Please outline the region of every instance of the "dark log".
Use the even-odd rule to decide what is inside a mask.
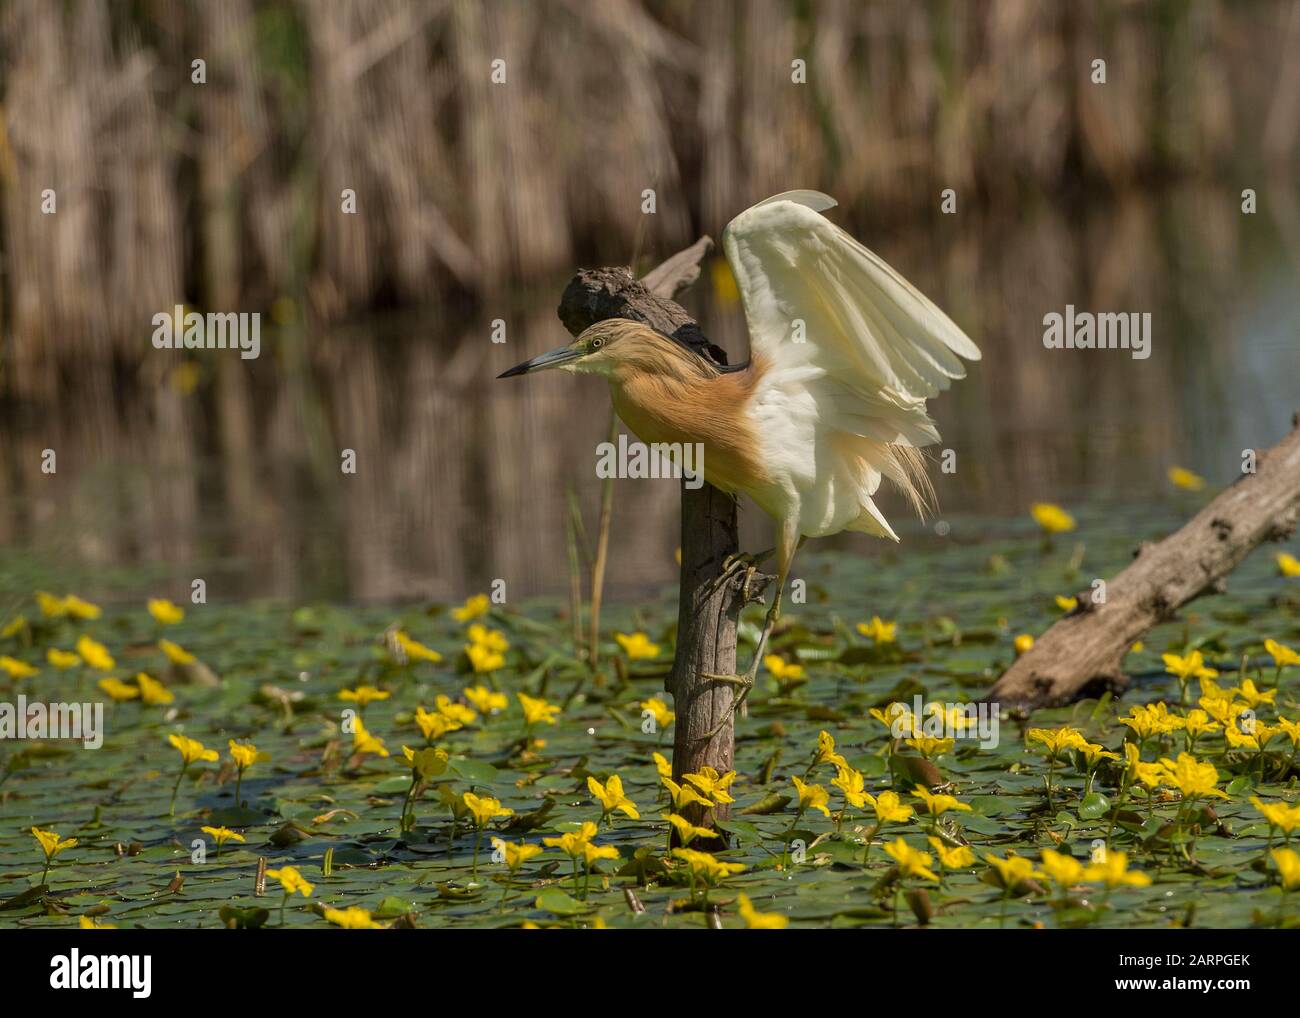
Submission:
[[[738,549],[736,505],[734,499],[705,483],[693,491],[683,483],[678,631],[673,669],[664,687],[673,695],[675,713],[673,767],[675,780],[710,765],[723,774],[733,768],[734,729],[730,721],[736,686],[703,678],[704,673],[727,675],[736,672],[737,619],[743,606],[742,582],[717,583],[725,559]],[[581,270],[566,287],[557,313],[563,325],[575,336],[600,319],[619,317],[645,323],[725,367],[726,353],[708,341],[696,321],[671,298],[698,278],[700,261],[714,246],[707,236],[660,265],[639,282],[623,267]],[[757,577],[750,585],[751,599],[761,594],[766,577]],[[709,821],[698,809],[686,814],[695,824]],[[726,808],[719,806],[714,818],[726,818]],[[720,721],[724,722],[712,738],[705,737]]]
[[[1256,459],[1256,472],[1243,475],[1175,533],[1155,544],[1145,544],[1137,550],[1135,561],[1107,583],[1105,603],[1094,603],[1091,589],[1078,594],[1078,608],[1054,624],[994,685],[984,699],[1012,708],[1030,708],[1057,705],[1108,689],[1121,692],[1128,684],[1121,662],[1133,643],[1153,626],[1171,620],[1179,608],[1201,595],[1224,592],[1226,575],[1261,542],[1284,540],[1294,531],[1300,511],[1300,418],[1297,414],[1291,434]]]

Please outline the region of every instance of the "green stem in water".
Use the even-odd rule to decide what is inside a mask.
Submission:
[[[176,799],[180,785],[186,773],[186,765],[183,763],[174,786],[169,807],[169,815],[174,817],[174,808]]]

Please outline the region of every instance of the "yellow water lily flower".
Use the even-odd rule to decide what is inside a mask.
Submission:
[[[675,722],[675,714],[661,698],[654,697],[639,703],[641,710],[649,712],[659,729],[665,729]]]
[[[1266,639],[1264,643],[1265,650],[1273,659],[1275,666],[1280,669],[1292,665],[1300,665],[1300,653],[1283,644],[1271,639]]]
[[[197,740],[176,734],[169,734],[168,741],[181,755],[185,767],[197,762],[214,762],[220,758],[216,750],[209,749]]]
[[[406,746],[402,746],[403,757],[408,767],[412,770],[422,779],[427,780],[445,772],[449,762],[449,755],[443,750],[431,747],[427,747],[416,750]]]
[[[859,634],[872,640],[875,644],[880,645],[895,642],[897,623],[893,621],[886,622],[878,616],[873,616],[869,623],[857,623],[856,629]]]
[[[414,639],[402,630],[398,629],[393,633],[393,637],[404,653],[408,661],[426,661],[437,663],[443,661],[443,656],[437,651]]]
[[[245,769],[259,762],[264,762],[270,759],[268,754],[258,750],[256,746],[251,743],[240,743],[230,738],[228,745],[230,756],[240,770]]]
[[[617,642],[629,659],[633,660],[652,659],[658,656],[661,649],[659,645],[652,642],[644,632],[639,631],[631,634],[624,634],[617,631],[614,635]]]
[[[63,600],[64,610],[67,615],[82,620],[94,620],[99,618],[102,613],[100,607],[69,593]]]
[[[819,731],[818,746],[814,753],[812,768],[828,762],[838,769],[848,767],[847,762],[843,756],[836,751],[834,738],[827,731]]]
[[[588,775],[587,784],[589,791],[602,806],[602,819],[615,811],[621,811],[634,820],[641,818],[639,812],[634,802],[624,794],[621,778],[617,775],[611,775],[603,786],[594,776]]]
[[[508,706],[508,699],[505,694],[491,689],[479,683],[479,685],[464,688],[462,692],[465,697],[474,707],[477,711],[485,716],[505,710]]]
[[[830,811],[828,807],[829,794],[825,788],[818,784],[806,784],[797,776],[792,776],[791,780],[795,786],[798,794],[798,808],[801,813],[810,809],[820,810],[825,816],[830,817]]]
[[[60,670],[66,670],[81,665],[81,659],[78,654],[53,648],[49,648],[46,655],[48,663]]]
[[[26,632],[29,628],[28,620],[22,615],[17,616],[0,628],[0,639],[6,639],[14,637]]]
[[[1030,728],[1027,733],[1027,741],[1031,743],[1036,742],[1040,743],[1047,749],[1049,757],[1056,758],[1071,750],[1080,749],[1087,744],[1086,740],[1078,729],[1066,726],[1056,729]]]
[[[489,673],[502,668],[505,664],[505,658],[503,654],[483,644],[477,643],[470,643],[463,646],[474,673]]]
[[[1181,726],[1181,720],[1168,711],[1167,705],[1162,702],[1156,704],[1136,705],[1130,709],[1130,716],[1118,718],[1120,722],[1128,727],[1142,740],[1155,736],[1178,730]]]
[[[417,705],[414,718],[423,735],[427,742],[437,741],[450,732],[458,730],[463,726],[459,722],[437,711],[429,712],[422,707]]]
[[[1025,633],[1018,635],[1014,638],[1013,645],[1017,655],[1022,655],[1028,652],[1034,645],[1034,637],[1030,634]]]
[[[135,677],[136,682],[143,703],[152,706],[163,706],[174,702],[174,695],[164,684],[143,672],[138,672]]]
[[[1219,778],[1218,771],[1211,762],[1198,762],[1194,756],[1188,753],[1180,753],[1176,761],[1163,757],[1160,762],[1167,772],[1170,783],[1179,789],[1185,798],[1191,799],[1209,796],[1213,796],[1227,799],[1228,795],[1215,787]]]
[[[652,759],[655,765],[657,774],[660,778],[667,778],[671,779],[673,771],[671,762],[664,756],[657,751],[652,753]]]
[[[266,876],[279,882],[286,896],[296,893],[300,894],[304,897],[310,897],[315,887],[304,878],[298,869],[292,866],[286,865],[276,869],[266,869]]]
[[[485,616],[489,611],[491,606],[490,597],[486,594],[477,594],[467,598],[461,606],[451,610],[451,615],[455,621],[463,623]]]
[[[124,702],[140,697],[141,691],[137,686],[128,684],[114,677],[107,677],[98,681],[97,686],[102,690],[115,702]]]
[[[345,929],[382,929],[383,925],[373,920],[369,911],[356,906],[351,906],[342,910],[329,907],[324,908],[323,915],[328,922]]]
[[[1084,882],[1086,866],[1070,855],[1059,853],[1051,849],[1044,849],[1041,854],[1041,862],[1043,871],[1051,881],[1064,890]]]
[[[86,635],[82,635],[77,641],[75,646],[78,654],[88,667],[102,671],[109,671],[115,667],[115,662],[105,646]]]
[[[1179,466],[1171,466],[1166,473],[1172,485],[1184,490],[1199,491],[1205,486],[1204,478],[1190,470]]]
[[[1124,744],[1124,750],[1127,779],[1130,783],[1136,781],[1144,785],[1149,789],[1153,789],[1163,784],[1169,784],[1168,775],[1164,767],[1158,763],[1145,763],[1141,761],[1139,747],[1132,742]]]
[[[1205,665],[1203,656],[1200,651],[1193,651],[1185,656],[1168,653],[1161,655],[1168,673],[1174,675],[1184,686],[1191,678],[1204,679],[1210,679],[1218,677],[1218,671]]]
[[[929,836],[928,840],[943,869],[963,869],[974,865],[976,859],[972,850],[967,846],[950,846],[941,839],[934,836]]]
[[[1288,847],[1273,849],[1270,855],[1278,870],[1282,885],[1285,892],[1300,888],[1300,854]]]
[[[1076,610],[1078,606],[1078,601],[1077,597],[1071,596],[1056,595],[1054,599],[1055,605],[1059,611],[1067,614]]]
[[[1285,552],[1279,552],[1276,557],[1276,563],[1281,574],[1285,577],[1300,577],[1300,558]]]
[[[490,842],[495,851],[500,852],[502,858],[510,872],[514,872],[522,865],[534,857],[542,853],[544,848],[540,845],[521,842],[516,843],[507,841],[498,837],[493,837]]]
[[[781,684],[803,681],[807,678],[803,664],[785,661],[780,655],[769,654],[764,656],[763,661],[766,670]]]
[[[386,759],[390,754],[381,738],[373,735],[366,729],[361,716],[358,714],[350,720],[353,726],[353,754],[375,755]]]
[[[488,796],[479,796],[471,792],[465,792],[462,796],[462,800],[466,808],[473,819],[475,826],[481,829],[494,819],[500,817],[507,817],[514,814],[514,810],[503,806],[498,799]]]
[[[197,662],[197,656],[185,650],[182,646],[164,638],[158,641],[158,646],[172,663],[181,666],[189,665]]]
[[[715,839],[721,836],[717,832],[709,828],[695,825],[677,813],[666,813],[662,815],[676,831],[683,845],[689,846],[692,841],[698,838],[709,839]]]
[[[1252,679],[1247,678],[1242,681],[1238,691],[1239,695],[1253,708],[1258,707],[1261,703],[1273,705],[1277,695],[1277,690],[1273,689],[1265,691],[1257,688]]]
[[[925,804],[925,812],[933,817],[937,817],[950,810],[965,811],[971,811],[972,807],[968,804],[960,802],[956,797],[950,795],[933,793],[922,785],[916,785],[911,793]]]
[[[39,670],[23,661],[4,655],[0,655],[0,669],[6,672],[11,678],[16,680],[33,677],[39,674]]]
[[[871,809],[879,824],[883,824],[888,822],[899,823],[908,821],[913,815],[914,811],[912,806],[903,804],[898,794],[891,790],[881,792],[879,796],[865,795],[864,800]]]
[[[1271,827],[1280,830],[1288,836],[1300,826],[1300,804],[1292,805],[1285,802],[1267,803],[1255,796],[1250,796],[1250,802],[1263,816]]]
[[[864,789],[864,777],[861,772],[845,765],[840,767],[836,778],[832,779],[831,784],[840,790],[844,796],[847,805],[860,809],[865,806],[866,796]]]
[[[598,831],[597,825],[590,821],[584,821],[576,831],[567,832],[557,837],[543,838],[543,844],[547,847],[558,848],[567,855],[575,859],[585,858],[586,847],[596,835]]]
[[[561,711],[560,706],[548,703],[545,699],[532,697],[522,692],[517,692],[516,695],[524,714],[524,720],[527,725],[542,723],[552,725],[556,724],[556,717]]]
[[[219,849],[226,841],[246,842],[245,836],[225,827],[202,826],[200,830],[212,837]]]
[[[30,830],[32,834],[37,840],[44,855],[47,860],[52,859],[64,850],[75,846],[79,840],[75,838],[63,839],[55,832],[33,826]]]
[[[1097,881],[1109,888],[1122,886],[1145,887],[1151,884],[1150,876],[1140,871],[1132,871],[1127,868],[1127,853],[1107,850],[1101,862],[1093,863],[1086,867],[1084,874],[1084,881]]]
[[[388,700],[391,696],[391,692],[372,686],[362,684],[353,689],[346,688],[337,693],[337,698],[342,701],[357,703],[359,708],[363,709],[372,702]]]
[[[901,837],[884,846],[885,851],[897,864],[900,875],[907,877],[911,876],[934,881],[938,881],[938,877],[930,868],[932,860],[931,854],[911,848]]]
[[[119,928],[114,924],[104,922],[95,917],[82,914],[78,920],[79,928],[84,930],[89,929],[102,929],[113,930]]]
[[[467,634],[472,644],[482,646],[499,654],[503,654],[509,649],[510,645],[505,635],[500,631],[491,629],[481,624],[476,623],[468,627]]]
[[[1030,507],[1030,513],[1035,522],[1048,534],[1062,533],[1074,530],[1076,526],[1076,522],[1073,516],[1058,505],[1044,502],[1035,502]]]
[[[147,609],[150,615],[158,622],[163,625],[170,625],[180,623],[185,617],[184,610],[169,600],[160,598],[155,598],[147,600]]]
[[[1192,738],[1218,730],[1221,726],[1210,718],[1205,710],[1197,708],[1189,711],[1182,721],[1182,727]]]
[[[984,858],[996,873],[999,884],[1005,891],[1012,893],[1024,882],[1039,876],[1029,859],[1008,851],[1005,858],[999,858],[992,854],[986,854]]]
[[[720,860],[710,853],[687,848],[674,848],[671,855],[687,864],[697,879],[701,879],[712,885],[727,877],[745,871],[745,864],[728,862]]]
[[[786,916],[778,913],[763,913],[756,910],[748,896],[742,892],[737,895],[736,900],[738,913],[747,929],[784,929],[788,927],[790,919]]]
[[[721,775],[714,767],[706,765],[697,772],[684,774],[683,780],[695,786],[702,795],[719,804],[729,804],[735,801],[728,791],[730,786],[737,776],[734,770]]]
[[[713,808],[716,803],[701,795],[691,784],[679,784],[661,772],[660,777],[662,783],[668,790],[674,806],[678,811],[692,804],[697,804],[707,808]],[[668,772],[671,773],[671,765]]]
[[[58,618],[63,617],[67,614],[67,610],[64,599],[44,591],[39,591],[34,595],[43,616],[50,618]]]

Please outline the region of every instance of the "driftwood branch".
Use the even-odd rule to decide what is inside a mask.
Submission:
[[[736,672],[737,619],[744,604],[741,576],[733,582],[718,583],[724,561],[739,548],[735,500],[706,483],[694,490],[682,485],[681,569],[676,657],[665,688],[673,695],[675,714],[673,768],[676,779],[710,765],[722,773],[732,769],[735,729],[725,722],[712,738],[705,737],[721,720],[730,719],[736,687],[702,677],[706,673],[726,675]],[[698,278],[700,261],[714,246],[706,237],[670,258],[638,282],[628,269],[619,267],[580,271],[565,289],[557,315],[570,333],[576,335],[597,321],[617,316],[645,323],[725,366],[726,353],[708,341],[695,319],[671,299]],[[766,576],[750,581],[750,598],[761,595]],[[707,820],[698,810],[686,814],[694,823],[703,823]],[[717,807],[715,819],[726,818],[726,807]]]
[[[1227,574],[1261,542],[1284,540],[1294,531],[1300,511],[1300,418],[1297,414],[1291,434],[1257,458],[1256,473],[1244,475],[1176,532],[1160,542],[1139,547],[1134,562],[1107,583],[1104,603],[1094,603],[1091,589],[1078,594],[1078,608],[1054,624],[995,684],[985,698],[1009,707],[1039,707],[1059,704],[1108,689],[1120,691],[1128,684],[1121,663],[1132,643],[1153,626],[1171,620],[1180,607],[1204,594],[1223,592]]]

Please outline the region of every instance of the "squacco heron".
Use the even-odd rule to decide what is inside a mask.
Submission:
[[[775,548],[762,556],[738,556],[724,568],[725,577],[775,554],[777,585],[751,666],[745,676],[713,676],[739,686],[733,704],[740,707],[753,685],[768,640],[780,615],[781,595],[801,540],[851,530],[899,540],[872,498],[887,477],[921,513],[934,497],[919,449],[940,440],[925,403],[966,373],[961,358],[980,360],[977,346],[937,307],[880,258],[820,214],[837,203],[823,193],[801,190],[776,195],[741,213],[725,229],[722,246],[738,284],[749,333],[750,360],[736,368],[723,368],[646,325],[622,319],[606,319],[589,327],[570,344],[513,367],[500,378],[551,368],[603,375],[608,381],[615,410],[626,425],[645,443],[699,443],[705,480],[726,493],[745,493],[776,522]]]

